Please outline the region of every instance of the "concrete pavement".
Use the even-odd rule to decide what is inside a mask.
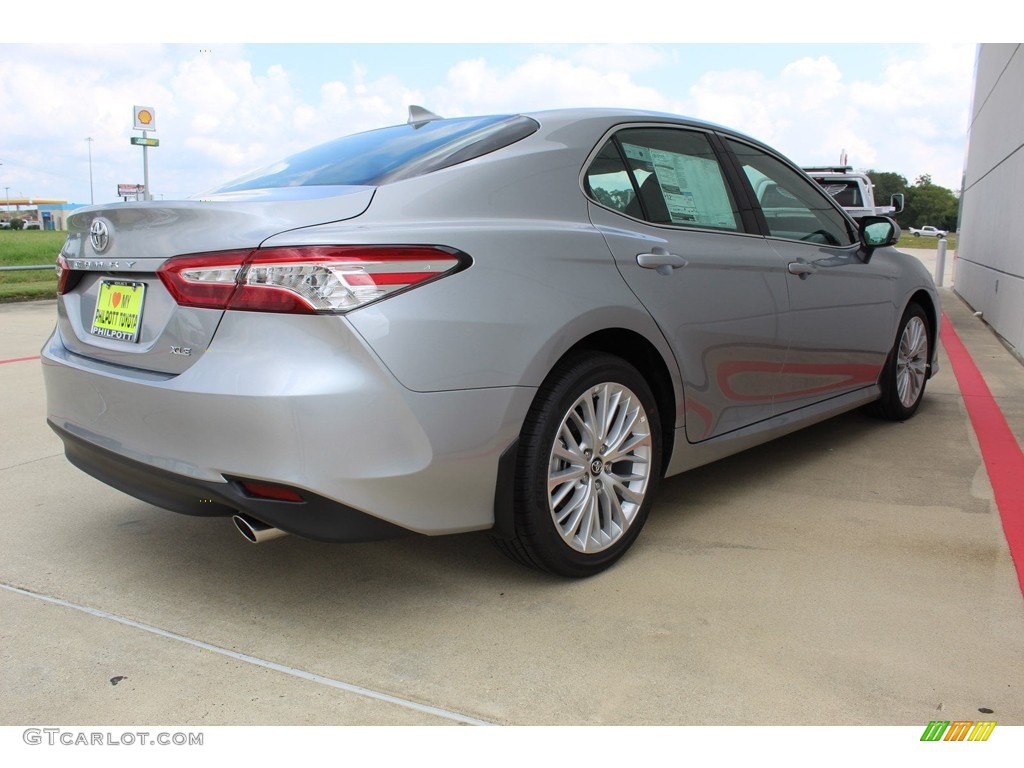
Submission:
[[[0,363],[0,611],[0,724],[460,724],[827,724],[924,725],[935,719],[976,719],[980,707],[1001,724],[1024,724],[1024,602],[960,390],[945,358],[915,419],[889,424],[855,412],[666,482],[643,535],[628,556],[609,572],[585,581],[562,581],[520,567],[499,556],[482,534],[333,546],[289,537],[253,548],[224,520],[194,519],[160,510],[104,486],[66,463],[59,440],[47,429],[39,360]],[[944,309],[982,371],[1019,441],[1024,439],[1024,369],[955,295],[944,290]],[[53,324],[53,302],[0,306],[0,361],[35,356]]]

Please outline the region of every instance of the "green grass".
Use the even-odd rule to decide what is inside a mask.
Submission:
[[[9,283],[0,278],[0,303],[22,301],[50,299],[56,298],[56,278],[51,278],[44,280],[26,280],[21,282]],[[38,275],[43,273],[37,272],[21,273],[39,276]]]
[[[0,230],[0,266],[36,265],[53,265],[66,237],[66,232],[35,230]],[[44,270],[0,272],[0,302],[56,298],[56,277],[52,266]]]
[[[903,231],[899,240],[896,244],[896,248],[919,249],[936,249],[938,246],[939,239],[935,237],[921,236],[915,236]],[[951,234],[945,238],[947,242],[947,249],[951,251],[956,250],[958,238],[956,234]]]

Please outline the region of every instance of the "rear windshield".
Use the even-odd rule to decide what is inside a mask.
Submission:
[[[539,125],[529,117],[504,115],[440,120],[395,126],[347,136],[304,151],[215,189],[213,194],[258,189],[303,186],[338,185],[373,185],[424,174],[478,157],[513,143],[535,132]]]
[[[839,205],[845,207],[859,207],[863,205],[859,184],[855,181],[850,181],[827,179],[820,179],[816,178],[815,180],[830,196],[834,198]]]

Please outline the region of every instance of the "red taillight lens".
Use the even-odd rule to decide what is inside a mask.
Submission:
[[[225,309],[237,286],[238,277],[245,263],[254,251],[246,249],[188,256],[171,259],[158,269],[158,276],[179,305],[215,309]]]
[[[72,291],[78,284],[82,277],[85,273],[80,270],[74,270],[64,255],[62,254],[57,257],[55,264],[55,271],[58,282],[57,291],[58,295],[63,295]]]
[[[62,296],[68,289],[68,284],[71,273],[70,267],[67,261],[63,255],[58,255],[56,260],[55,269],[58,281],[57,294]]]
[[[462,263],[458,255],[447,249],[425,246],[345,246],[289,247],[195,255],[169,260],[158,272],[179,305],[254,311],[300,313],[338,313],[348,311],[456,270]]]

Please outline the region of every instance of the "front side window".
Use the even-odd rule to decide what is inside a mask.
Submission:
[[[628,215],[651,223],[739,231],[740,216],[716,156],[705,134],[690,131],[658,128],[623,129],[606,143],[585,174],[586,191],[595,201]]]
[[[754,147],[730,139],[726,142],[737,157],[763,213],[771,236],[834,246],[846,246],[855,243],[854,235],[845,217],[831,205],[823,190],[776,157]]]

